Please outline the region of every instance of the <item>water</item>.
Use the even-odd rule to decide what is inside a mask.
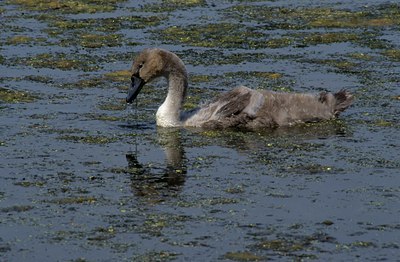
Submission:
[[[2,1],[0,5],[1,24],[0,89],[1,93],[0,162],[0,261],[151,261],[184,260],[206,261],[323,260],[398,261],[400,243],[399,232],[400,161],[399,154],[400,49],[398,40],[400,5],[384,1],[341,2],[283,1],[188,1],[151,1],[141,4],[131,1],[107,1],[97,6],[78,1],[76,5],[48,9],[54,2],[38,2],[32,7],[27,0],[18,5]],[[344,87],[356,95],[355,103],[336,121],[262,132],[218,131],[156,128],[154,114],[165,90],[165,81],[155,82],[140,93],[138,104],[131,107],[123,104],[130,78],[127,71],[135,54],[147,46],[159,46],[178,53],[187,65],[191,80],[187,108],[242,83],[254,88],[308,92],[337,91]],[[5,89],[14,90],[13,99],[7,98]]]

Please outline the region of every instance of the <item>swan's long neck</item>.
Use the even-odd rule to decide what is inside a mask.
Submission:
[[[167,76],[168,81],[169,85],[167,97],[163,103],[159,108],[156,114],[157,125],[167,127],[181,126],[182,125],[180,117],[180,113],[185,99],[187,86],[188,86],[187,75],[186,71],[183,67],[183,70],[172,72]]]

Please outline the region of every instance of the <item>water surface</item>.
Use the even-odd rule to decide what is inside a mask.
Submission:
[[[400,244],[400,180],[399,133],[400,73],[400,5],[394,2],[380,1],[274,1],[145,1],[50,1],[10,0],[0,2],[0,116],[0,256],[2,261],[183,261],[187,260],[204,261],[327,260],[394,261],[398,259]],[[157,81],[143,90],[136,105],[126,107],[124,100],[129,81],[128,69],[135,54],[149,45],[166,48],[181,56],[190,71],[190,90],[185,108],[191,108],[220,92],[241,84],[254,88],[293,92],[338,91],[344,87],[356,95],[355,103],[336,121],[260,132],[214,131],[156,128],[154,114],[163,97],[166,81]]]

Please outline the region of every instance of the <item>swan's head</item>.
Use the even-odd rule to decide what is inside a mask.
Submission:
[[[131,87],[129,90],[126,100],[127,103],[130,103],[135,100],[135,99],[144,85],[149,82],[156,78],[163,76],[168,78],[171,72],[180,73],[186,76],[186,70],[184,65],[180,58],[179,58],[174,54],[166,50],[160,49],[158,48],[144,49],[135,59],[132,66],[131,71],[132,74],[131,79]]]

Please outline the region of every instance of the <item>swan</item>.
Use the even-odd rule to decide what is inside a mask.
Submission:
[[[140,52],[135,59],[131,68],[131,84],[126,99],[126,103],[132,103],[137,97],[143,86],[158,77],[165,77],[169,85],[166,99],[158,109],[156,115],[156,125],[163,127],[199,127],[213,129],[219,129],[235,127],[252,130],[263,128],[271,128],[296,125],[301,123],[314,122],[336,118],[342,112],[350,106],[353,100],[353,95],[346,90],[342,90],[336,93],[321,92],[316,94],[276,92],[263,90],[254,90],[244,86],[239,86],[228,92],[222,93],[211,102],[200,107],[186,112],[182,111],[188,85],[188,74],[184,63],[175,53],[159,48],[148,48]]]

